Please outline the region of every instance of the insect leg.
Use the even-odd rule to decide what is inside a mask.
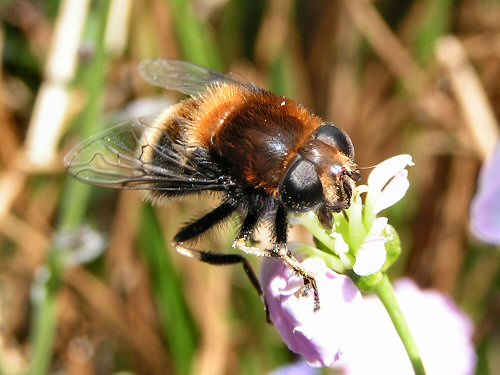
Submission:
[[[310,272],[306,270],[287,248],[287,232],[288,226],[287,213],[284,208],[280,205],[276,214],[275,224],[276,246],[278,255],[286,265],[293,269],[296,273],[302,277],[304,281],[304,288],[303,293],[306,294],[310,287],[312,288],[314,296],[314,311],[319,310],[320,306],[319,291],[318,293],[317,284],[314,275]]]
[[[242,255],[236,254],[221,254],[208,251],[198,250],[187,247],[182,243],[197,237],[218,223],[230,216],[237,208],[224,202],[214,210],[192,223],[183,228],[174,238],[173,245],[180,254],[188,257],[193,258],[212,265],[226,265],[241,264],[247,276],[261,298],[264,302],[267,323],[271,323],[267,307],[263,295],[262,289],[258,279],[249,262]]]
[[[222,204],[210,212],[181,229],[174,237],[174,245],[181,244],[186,241],[193,239],[199,236],[211,228],[224,220],[230,216],[236,209],[236,207],[227,203],[222,203]]]
[[[281,259],[284,263],[298,274],[304,281],[304,285],[303,294],[306,294],[311,287],[314,294],[314,311],[319,310],[320,303],[318,290],[316,281],[313,274],[306,270],[287,248],[287,235],[288,223],[286,210],[280,205],[276,213],[274,226],[275,246],[273,249],[264,249],[253,246],[249,246],[245,243],[256,224],[258,217],[247,216],[239,235],[233,244],[233,247],[242,251],[248,254],[264,257],[276,257]]]
[[[255,256],[264,257],[272,257],[276,256],[273,249],[265,249],[253,246],[248,246],[246,241],[251,241],[252,236],[257,225],[260,219],[260,215],[256,213],[249,212],[246,216],[241,228],[233,244],[233,248],[240,250],[247,254]]]

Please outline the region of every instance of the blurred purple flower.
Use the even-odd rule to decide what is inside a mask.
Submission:
[[[499,144],[491,160],[483,168],[480,175],[478,186],[478,190],[472,202],[471,209],[471,218],[470,222],[472,231],[477,238],[483,241],[491,244],[500,245],[500,160],[500,144]]]
[[[428,375],[439,375],[444,374],[465,375],[474,374],[476,358],[472,342],[473,325],[471,321],[454,303],[450,298],[435,291],[419,289],[414,282],[408,279],[403,279],[396,283],[395,289],[397,297],[420,352]],[[396,374],[400,375],[413,374],[412,367],[404,348],[384,308],[378,298],[374,296],[364,298],[363,317],[356,326],[356,331],[352,333],[354,337],[345,345],[341,359],[336,365],[349,375],[380,374]]]
[[[362,299],[361,294],[349,277],[337,274],[326,266],[323,260],[319,258],[309,258],[301,264],[315,275],[321,300],[321,307],[319,311],[313,312],[314,301],[311,290],[307,295],[302,295],[303,280],[279,260],[273,259],[265,259],[262,266],[261,279],[271,319],[274,325],[291,351],[302,355],[309,364],[314,367],[331,366],[337,360],[342,349],[358,321],[357,317],[362,306]]]
[[[268,375],[320,375],[320,369],[311,367],[307,362],[301,361],[285,366],[281,367],[273,371]]]

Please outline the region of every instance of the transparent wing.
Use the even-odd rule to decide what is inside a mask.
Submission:
[[[222,190],[223,186],[227,186],[227,181],[223,182],[221,178],[209,178],[196,163],[196,159],[187,158],[186,149],[180,144],[173,141],[164,132],[161,143],[155,141],[158,137],[153,125],[157,115],[152,116],[145,116],[114,126],[100,134],[89,139],[78,145],[66,156],[64,161],[69,173],[81,181],[95,185],[114,188],[162,191],[166,193],[171,192],[191,192],[207,190]],[[145,157],[146,153],[154,154],[154,162],[149,161],[152,157]]]
[[[193,96],[198,94],[206,90],[208,86],[214,85],[220,83],[243,84],[249,84],[237,80],[229,76],[187,62],[176,60],[167,60],[157,59],[144,61],[139,64],[139,71],[145,80],[153,85],[176,91]]]

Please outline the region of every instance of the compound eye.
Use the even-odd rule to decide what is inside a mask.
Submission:
[[[347,133],[330,123],[321,126],[316,133],[315,138],[333,147],[339,148],[341,152],[348,156],[352,159],[354,158],[354,147],[352,142],[350,138]]]
[[[307,160],[299,159],[288,168],[279,187],[280,199],[283,205],[289,210],[295,212],[304,212],[315,208],[323,199],[323,187],[320,179],[315,169],[314,164]]]

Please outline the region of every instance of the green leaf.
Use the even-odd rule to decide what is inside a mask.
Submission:
[[[180,275],[173,266],[170,255],[172,251],[166,245],[162,230],[153,207],[145,204],[139,234],[139,242],[144,260],[148,267],[162,328],[163,334],[168,343],[179,374],[190,374],[193,359],[197,345],[197,333],[194,327],[193,320],[189,311],[182,291],[183,289]]]

